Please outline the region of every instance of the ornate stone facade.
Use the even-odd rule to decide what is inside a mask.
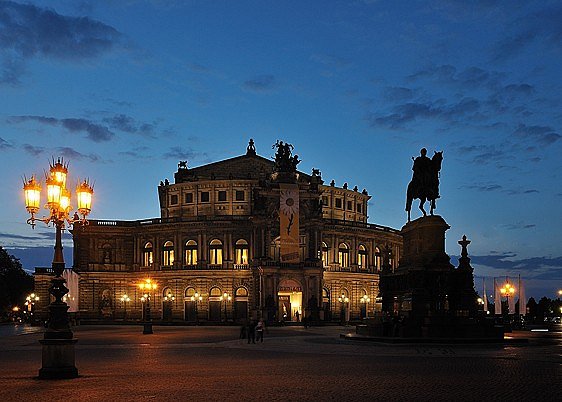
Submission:
[[[79,316],[84,319],[141,319],[143,313],[142,294],[136,284],[148,277],[159,285],[151,298],[152,317],[156,319],[193,322],[242,320],[262,314],[269,320],[281,321],[309,317],[316,320],[342,320],[357,319],[373,313],[379,293],[379,273],[384,265],[396,266],[402,250],[402,238],[398,230],[367,223],[369,195],[366,190],[324,184],[319,170],[313,169],[311,176],[300,171],[284,172],[277,169],[284,164],[257,155],[252,140],[245,155],[193,168],[180,161],[172,184],[166,179],[158,186],[160,218],[132,221],[91,220],[88,226],[73,230],[74,250],[74,269],[79,275]],[[281,263],[280,193],[287,184],[297,189],[297,219],[299,232],[298,263]],[[48,269],[37,269],[35,276],[38,290],[48,286]],[[291,157],[293,168],[299,163],[295,155]],[[125,293],[130,297],[129,303],[120,300]],[[200,301],[193,296],[197,293],[202,296]]]

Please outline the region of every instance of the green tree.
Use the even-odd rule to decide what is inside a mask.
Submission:
[[[26,295],[33,289],[33,277],[23,270],[21,263],[17,258],[9,254],[0,245],[0,311],[3,315],[10,310],[12,306],[17,305],[22,306],[25,300]]]

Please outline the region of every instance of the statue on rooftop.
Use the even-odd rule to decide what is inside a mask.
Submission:
[[[281,173],[295,173],[297,166],[300,162],[298,155],[292,155],[293,145],[282,141],[277,140],[277,141],[272,148],[277,148],[275,156],[275,164],[274,171]]]

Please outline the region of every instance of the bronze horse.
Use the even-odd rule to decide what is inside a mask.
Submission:
[[[443,151],[435,152],[431,159],[430,170],[427,175],[429,183],[417,183],[412,180],[409,184],[407,190],[406,210],[408,214],[408,223],[410,220],[410,214],[412,202],[415,198],[420,200],[419,208],[423,212],[423,216],[427,216],[424,206],[426,200],[430,201],[430,214],[433,215],[433,212],[436,207],[435,201],[439,196],[439,175],[443,158]]]

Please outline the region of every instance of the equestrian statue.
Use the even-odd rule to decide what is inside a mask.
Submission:
[[[430,201],[430,214],[433,215],[433,212],[436,208],[435,199],[440,198],[439,191],[439,175],[443,158],[443,151],[435,152],[431,159],[427,157],[427,150],[422,148],[419,156],[414,159],[412,179],[408,185],[407,192],[406,210],[408,214],[408,222],[410,222],[410,214],[412,202],[415,198],[420,200],[419,208],[423,212],[423,216],[427,216],[424,206],[426,200]]]

